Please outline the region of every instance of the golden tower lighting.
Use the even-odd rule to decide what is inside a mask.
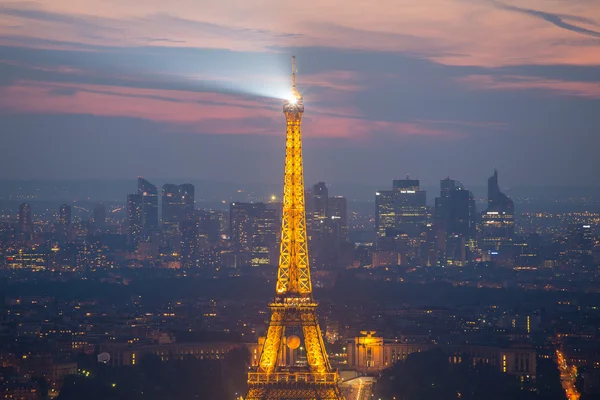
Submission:
[[[301,125],[301,121],[304,110],[303,100],[296,86],[295,57],[292,57],[292,93],[289,99],[284,101],[283,111],[287,121],[281,241],[278,276],[274,301],[270,304],[271,318],[257,368],[248,374],[249,391],[245,400],[273,400],[296,399],[345,400],[338,387],[339,375],[331,368],[318,322],[316,311],[318,304],[313,298],[308,255],[305,208]],[[303,340],[308,366],[280,365],[281,353],[284,349],[286,329],[300,329],[302,338],[290,336],[294,343],[298,339]]]

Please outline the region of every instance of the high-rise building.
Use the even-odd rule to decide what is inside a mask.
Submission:
[[[127,197],[127,209],[128,231],[128,239],[129,243],[135,247],[141,241],[142,237],[142,230],[143,212],[142,205],[143,199],[142,195],[138,194],[129,194]]]
[[[348,231],[347,201],[345,197],[339,196],[328,198],[328,210],[327,214],[332,233],[337,240],[337,242],[346,242]]]
[[[314,238],[318,239],[325,234],[327,228],[326,223],[328,212],[328,188],[324,182],[319,182],[313,186],[312,193],[312,207],[313,212],[312,221],[312,233]]]
[[[381,190],[376,193],[375,206],[376,204],[376,216],[375,225],[377,237],[383,237],[395,230],[396,224],[396,194],[394,190]]]
[[[71,228],[72,218],[71,208],[68,204],[64,204],[60,206],[59,211],[58,225],[57,230],[59,242],[64,243],[68,242],[69,240]]]
[[[27,203],[22,203],[19,207],[17,227],[17,238],[19,242],[24,242],[30,239],[33,233],[33,228],[32,213],[31,206]]]
[[[106,206],[102,203],[100,203],[95,206],[93,211],[92,226],[92,231],[96,233],[101,233],[105,232],[106,228]]]
[[[514,235],[514,204],[512,200],[500,191],[498,180],[498,174],[495,169],[493,176],[488,179],[488,208],[482,213],[481,220],[481,249],[492,251],[497,251],[504,245],[509,244]]]
[[[408,178],[393,180],[393,190],[381,190],[376,192],[376,233],[378,250],[398,252],[401,263],[410,263],[417,260],[422,250],[422,244],[426,241],[428,210],[426,203],[426,192],[420,189],[419,180],[412,179]],[[396,246],[393,250],[389,249],[391,242]]]
[[[190,184],[174,185],[176,184],[165,184],[162,188],[162,219],[163,227],[169,232],[174,232],[178,230],[181,222],[192,217],[194,213],[194,186]]]
[[[141,209],[142,213],[142,234],[146,241],[148,240],[153,230],[158,229],[158,188],[154,185],[145,179],[138,177],[138,193],[142,198],[142,205]]]
[[[381,190],[376,193],[376,230],[379,237],[385,236],[391,233],[394,234],[401,233],[405,234],[410,238],[419,238],[425,230],[427,221],[426,191],[420,189],[419,180],[410,179],[393,180],[393,190]]]
[[[472,252],[476,234],[476,210],[474,196],[470,191],[465,189],[460,182],[447,178],[440,181],[440,197],[435,198],[435,229],[437,237],[438,261],[443,265],[464,265]]]
[[[230,204],[230,235],[233,250],[240,252],[246,252],[251,253],[251,263],[255,266],[275,262],[273,258],[276,254],[278,225],[277,220],[277,211],[269,207],[264,203],[250,203],[236,202]]]
[[[198,253],[199,248],[198,227],[198,221],[197,216],[193,215],[188,218],[184,219],[180,222],[179,228],[181,235],[180,253],[181,253],[180,261],[183,268],[190,268],[196,266],[195,257]]]
[[[64,204],[60,206],[59,213],[59,224],[62,226],[68,227],[70,226],[72,222],[72,217],[71,208],[68,204]]]
[[[163,227],[167,230],[177,229],[180,221],[180,206],[181,204],[179,192],[179,186],[174,184],[168,184],[168,183],[162,186],[162,221]]]

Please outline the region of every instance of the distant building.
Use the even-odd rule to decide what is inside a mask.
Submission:
[[[102,203],[100,203],[95,206],[93,211],[92,226],[92,230],[96,233],[103,233],[106,229],[106,206]]]
[[[467,246],[472,253],[476,235],[476,208],[473,194],[464,188],[460,182],[447,178],[440,181],[440,197],[435,198],[435,215],[434,222],[437,239],[437,247],[439,254],[439,262],[443,265],[463,265],[468,261]]]
[[[376,228],[378,237],[382,237],[387,235],[392,231],[404,233],[412,238],[419,237],[425,230],[427,219],[426,194],[425,190],[420,190],[419,180],[409,179],[393,180],[393,190],[381,190],[376,193]]]
[[[141,241],[142,235],[142,203],[143,199],[141,194],[131,194],[127,196],[127,218],[128,236],[128,240],[129,244],[135,247]]]
[[[346,241],[348,233],[348,225],[347,202],[346,198],[341,196],[336,196],[328,199],[328,210],[327,215],[334,235],[337,239],[338,242],[342,242]]]
[[[272,264],[276,263],[276,257],[278,222],[276,210],[267,206],[265,203],[250,203],[236,202],[230,204],[230,233],[232,248],[238,252],[246,252],[251,253],[251,265],[256,266],[266,264]]]
[[[481,220],[481,248],[485,250],[497,252],[501,247],[510,243],[514,236],[515,219],[514,212],[514,204],[512,200],[500,191],[498,180],[498,174],[495,169],[493,176],[488,179],[488,208],[482,213]]]
[[[165,184],[162,188],[162,224],[166,231],[171,232],[177,231],[179,225],[183,220],[191,218],[194,212],[195,196],[195,187],[191,184],[184,184],[180,185],[170,184]]]
[[[138,177],[138,193],[141,197],[141,209],[142,233],[146,241],[149,240],[152,231],[158,229],[158,188],[154,185],[145,179]]]
[[[376,218],[375,222],[377,250],[385,251],[388,255],[390,251],[399,253],[399,260],[409,263],[413,260],[417,261],[422,250],[422,244],[426,240],[428,211],[426,204],[426,192],[420,189],[419,180],[406,178],[393,181],[393,189],[376,191],[375,207]],[[396,248],[389,248],[392,241]],[[378,254],[377,259],[381,258]]]
[[[64,243],[69,242],[72,220],[72,215],[71,208],[68,204],[64,204],[59,207],[58,230],[57,228],[58,234],[59,242]]]
[[[325,182],[319,182],[313,186],[312,193],[312,225],[313,235],[318,239],[324,235],[327,230],[326,222],[328,214],[328,203],[329,199],[328,194],[328,189]]]
[[[59,224],[67,227],[71,226],[72,220],[71,206],[64,204],[60,206],[59,213]]]
[[[31,206],[27,203],[22,203],[19,207],[17,227],[17,236],[20,242],[24,242],[30,239],[33,233],[33,228],[32,213]]]

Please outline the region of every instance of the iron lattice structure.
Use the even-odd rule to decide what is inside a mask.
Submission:
[[[295,60],[292,56],[292,97],[284,102],[283,110],[287,121],[281,242],[277,284],[275,299],[269,306],[271,310],[271,319],[257,368],[248,374],[249,390],[245,400],[345,400],[338,387],[339,375],[330,365],[318,321],[316,311],[318,304],[313,299],[309,264],[306,225],[302,147],[301,121],[304,110],[302,98],[296,87],[296,78]],[[286,328],[302,328],[308,367],[281,366],[279,361]]]

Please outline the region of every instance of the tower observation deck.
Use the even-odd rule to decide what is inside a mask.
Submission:
[[[330,365],[316,313],[318,303],[313,299],[309,263],[306,226],[302,148],[301,121],[304,110],[303,99],[296,86],[295,57],[292,57],[292,93],[290,98],[284,101],[283,110],[287,123],[281,239],[281,244],[275,298],[270,304],[271,316],[267,333],[260,357],[258,367],[247,374],[249,390],[245,400],[345,400],[338,387],[339,375]],[[306,365],[281,365],[281,353],[284,349],[284,344],[291,348],[297,348],[302,342],[306,351]]]

